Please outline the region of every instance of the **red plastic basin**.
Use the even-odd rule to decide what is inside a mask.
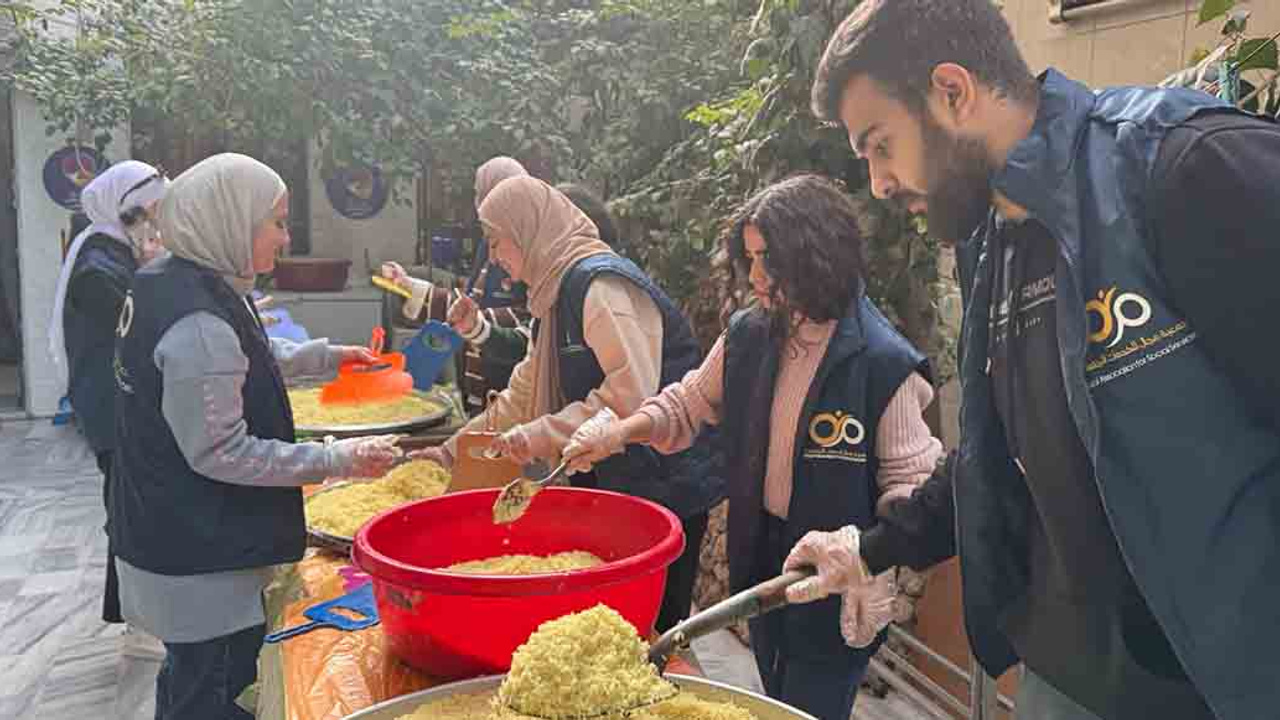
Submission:
[[[449,680],[508,671],[512,654],[542,622],[603,603],[618,611],[644,636],[651,634],[664,590],[668,565],[683,552],[684,534],[678,518],[667,509],[646,500],[609,492],[570,488],[549,488],[538,495],[523,518],[509,525],[494,525],[491,512],[498,490],[461,492],[415,502],[383,513],[366,523],[355,537],[352,554],[355,564],[372,577],[377,605],[388,646],[399,658],[435,677]],[[606,561],[603,566],[574,572],[514,577],[465,575],[436,570],[460,562],[510,554],[548,554],[575,550],[589,551]]]

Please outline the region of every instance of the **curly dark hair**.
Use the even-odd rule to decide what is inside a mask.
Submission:
[[[573,183],[563,183],[555,187],[572,201],[571,202],[592,220],[598,228],[600,239],[612,247],[616,251],[620,252],[620,238],[614,221],[604,201],[587,187]]]
[[[764,262],[771,280],[771,321],[775,334],[782,339],[791,338],[802,318],[823,323],[842,318],[851,304],[865,289],[865,266],[862,236],[855,207],[850,197],[831,180],[814,174],[802,174],[785,179],[760,191],[746,202],[729,220],[721,239],[731,260],[731,276],[737,286],[750,275],[750,261],[746,252],[744,233],[747,226],[754,226],[764,238],[768,252]]]

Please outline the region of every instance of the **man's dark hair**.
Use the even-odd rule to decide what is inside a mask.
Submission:
[[[812,112],[824,121],[840,121],[840,102],[849,81],[863,74],[873,79],[917,116],[923,111],[934,68],[945,62],[963,66],[979,81],[1012,100],[1024,100],[1034,95],[1037,86],[1000,9],[989,0],[864,0],[835,30],[819,63],[811,95]]]
[[[598,228],[600,239],[612,247],[616,251],[620,251],[618,234],[615,223],[604,202],[587,187],[572,183],[565,183],[557,186],[558,190],[568,197],[581,211],[589,217]]]
[[[764,262],[772,283],[772,315],[774,331],[784,338],[792,336],[797,314],[810,320],[824,322],[842,318],[853,300],[864,288],[863,240],[856,209],[850,197],[831,181],[818,175],[805,174],[791,177],[769,186],[750,198],[729,220],[722,239],[732,262],[731,275],[735,281],[749,276],[750,261],[746,252],[744,232],[748,225],[755,227],[765,239],[767,254]]]

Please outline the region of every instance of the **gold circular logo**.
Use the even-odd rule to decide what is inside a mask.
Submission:
[[[821,413],[814,416],[809,425],[809,435],[812,442],[825,449],[831,448],[841,443],[856,446],[865,439],[865,427],[860,421],[853,417],[840,413]]]

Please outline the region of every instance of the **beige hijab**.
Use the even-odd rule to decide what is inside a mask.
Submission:
[[[174,180],[160,207],[159,223],[164,244],[174,255],[217,272],[242,295],[252,291],[254,282],[252,238],[258,226],[270,217],[274,206],[287,189],[283,180],[274,170],[257,160],[245,155],[226,153],[209,157],[193,166]]]
[[[474,186],[476,207],[478,208],[487,196],[498,184],[504,180],[516,177],[529,176],[527,170],[515,159],[505,156],[497,156],[485,162],[477,169]]]
[[[554,309],[564,275],[574,264],[588,257],[614,252],[599,237],[595,224],[562,193],[546,183],[533,177],[523,176],[505,180],[497,184],[480,205],[479,217],[487,232],[496,232],[514,239],[525,255],[521,279],[528,285],[528,301],[530,312],[540,321],[539,342],[535,343],[533,361],[535,388],[532,406],[533,418],[559,411],[565,405],[559,382],[555,340],[559,335]]]

